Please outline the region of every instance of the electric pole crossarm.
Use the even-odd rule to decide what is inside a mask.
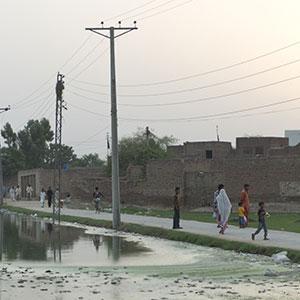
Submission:
[[[129,29],[126,31],[115,36],[115,38],[117,38],[130,32],[134,30],[135,30],[139,29],[135,27],[130,29]]]
[[[93,28],[87,27],[89,28],[85,28],[85,30],[90,30],[92,31],[97,30],[95,31],[100,30],[105,30],[110,31],[111,27],[91,27]],[[136,26],[134,27],[113,27],[115,31],[116,30],[126,30],[139,29]]]
[[[103,34],[97,31],[96,30],[98,29],[89,28],[84,29],[95,33],[109,39],[110,37],[110,36]]]

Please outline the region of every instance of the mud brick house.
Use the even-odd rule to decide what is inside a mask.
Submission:
[[[180,186],[183,194],[184,206],[192,208],[207,205],[211,203],[213,193],[219,183],[224,183],[229,196],[234,202],[238,202],[240,192],[244,183],[249,183],[251,187],[251,199],[256,202],[261,200],[275,202],[300,201],[300,144],[290,147],[288,138],[278,137],[238,137],[236,141],[236,149],[228,142],[187,142],[182,145],[169,146],[168,150],[170,158],[165,160],[153,160],[147,163],[146,170],[140,166],[130,166],[125,177],[121,178],[121,198],[123,203],[149,206],[171,206],[175,187]],[[96,169],[71,169],[63,172],[63,179],[62,193],[70,192],[73,198],[90,199],[94,187],[98,185],[109,200],[111,196],[111,184],[110,179]],[[24,190],[27,183],[31,183],[36,192],[52,183],[53,171],[49,170],[38,169],[22,171],[18,173],[18,182]]]

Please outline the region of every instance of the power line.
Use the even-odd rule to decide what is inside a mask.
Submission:
[[[94,52],[95,52],[96,49],[103,43],[105,39],[103,39],[95,45],[83,58],[83,59],[80,60],[70,71],[66,72],[66,75],[68,75],[73,72],[75,72],[73,71],[79,67],[77,66],[79,66]]]
[[[106,126],[92,135],[86,139],[82,141],[77,144],[73,145],[73,147],[77,147],[81,145],[86,143],[88,141],[101,133],[109,128],[109,125],[106,125]]]
[[[179,7],[181,7],[188,4],[189,3],[195,0],[188,0],[181,3],[180,3],[176,5],[161,11],[155,13],[141,18],[137,19],[137,21],[141,21],[146,19],[151,18],[155,16],[160,15],[175,9]]]
[[[159,1],[157,0],[153,0],[149,1],[142,5],[136,7],[132,9],[130,9],[124,12],[109,18],[105,19],[104,22],[110,21],[111,20],[116,19],[139,9],[147,6],[154,2]]]
[[[153,82],[134,84],[128,84],[118,85],[121,87],[141,87],[152,86],[161,85],[178,82],[181,81],[195,78],[200,77],[211,74],[226,70],[245,64],[255,61],[282,51],[300,44],[300,40],[295,42],[287,45],[265,53],[236,63],[229,65],[221,67],[216,68],[208,71],[203,72],[185,76],[167,80]],[[80,82],[90,84],[92,85],[105,87],[108,85],[103,84],[91,83],[82,81]]]
[[[37,88],[27,96],[24,98],[16,102],[15,105],[22,103],[30,98],[38,91],[44,86],[48,84],[56,74],[55,72],[53,75],[52,75],[44,82]],[[90,39],[92,35],[89,35],[83,42],[73,53],[64,63],[61,68],[65,67],[79,52],[86,44]]]
[[[91,111],[87,109],[83,108],[72,103],[71,105],[68,101],[68,105],[77,109],[83,111],[99,116],[105,117],[106,118],[110,118],[110,116],[108,115],[103,114],[93,111]]]
[[[50,102],[46,101],[52,96],[53,96],[53,92],[51,92],[45,99],[45,101],[41,102],[37,109],[35,110],[25,122],[23,122],[17,126],[15,127],[17,128],[16,131],[20,130],[20,128],[24,126],[27,122],[36,116],[36,115],[40,117],[42,112],[48,111],[49,107],[51,106],[52,102]],[[48,104],[50,103],[50,106]]]
[[[182,93],[191,92],[203,89],[205,89],[222,85],[250,78],[259,75],[272,71],[291,65],[300,62],[300,58],[292,61],[276,66],[246,75],[223,81],[221,81],[214,83],[206,85],[204,85],[192,88],[176,90],[174,91],[169,91],[157,93],[137,94],[120,94],[120,96],[127,97],[150,97],[161,96],[177,94]],[[82,90],[101,95],[107,95],[109,94],[96,92],[94,91],[81,88],[81,91]],[[77,87],[72,85],[74,87],[78,89],[80,89],[80,88]]]
[[[296,76],[290,77],[285,79],[258,86],[251,88],[241,90],[234,92],[212,96],[200,98],[192,100],[188,100],[173,102],[166,103],[146,104],[121,103],[118,105],[122,106],[141,107],[157,107],[170,106],[187,104],[201,102],[214,100],[242,94],[273,86],[279,84],[300,78],[300,74]],[[91,98],[80,95],[80,96],[85,98],[88,99],[96,101],[96,99]],[[91,91],[84,89],[76,87],[77,89],[91,92]],[[98,94],[97,92],[93,92],[93,93]]]
[[[169,0],[167,1],[162,3],[158,5],[145,10],[141,12],[134,15],[130,16],[127,17],[122,19],[121,21],[125,21],[129,19],[132,19],[136,17],[144,14],[150,11],[152,11],[156,9],[164,6],[167,5],[172,2],[177,1],[175,0]]]
[[[295,97],[297,98],[292,98],[288,99],[263,105],[250,107],[243,109],[220,113],[198,116],[187,117],[181,118],[172,118],[166,119],[168,118],[160,119],[150,119],[142,118],[144,119],[132,118],[119,117],[120,120],[129,121],[133,121],[160,122],[169,122],[176,121],[174,122],[183,121],[189,121],[205,119],[216,117],[220,117],[238,113],[250,111],[265,108],[281,105],[293,102],[300,100],[300,97]],[[109,118],[109,116],[98,113],[97,112],[82,108],[83,107],[76,106],[77,109],[96,115]]]
[[[240,115],[228,116],[220,118],[210,118],[198,120],[201,121],[211,121],[218,120],[233,119],[231,118],[237,119],[247,117],[262,115],[274,114],[277,113],[286,112],[290,111],[299,110],[300,108],[299,106],[291,108],[288,109],[274,110],[263,112],[259,112],[250,114]]]
[[[34,105],[39,104],[42,100],[50,98],[49,97],[49,93],[47,96],[40,98],[41,95],[52,90],[52,87],[50,87],[50,88],[46,90],[41,94],[40,94],[33,98],[29,101],[28,102],[16,107],[16,108],[13,109],[16,110],[27,110],[25,109],[29,108]],[[38,99],[37,101],[33,101],[37,99]]]
[[[83,69],[75,76],[72,79],[71,77],[69,82],[71,82],[75,80],[82,74],[92,66],[94,65],[94,63],[102,57],[108,52],[109,48],[108,46],[104,51],[99,54],[101,55],[99,55],[88,65]]]
[[[71,91],[67,91],[70,93],[76,96],[89,100],[93,102],[106,104],[110,104],[110,102],[109,101],[105,101],[101,100],[88,97],[80,94],[76,92]]]
[[[205,119],[213,117],[218,117],[245,112],[254,110],[259,109],[276,106],[288,103],[295,102],[300,100],[300,97],[295,97],[297,98],[292,98],[285,100],[267,104],[258,106],[251,107],[243,109],[237,110],[221,113],[208,115],[196,116],[181,118],[160,119],[148,119],[142,118],[144,119],[126,118],[119,118],[128,121],[133,121],[164,122],[171,122],[176,121],[174,122],[183,121],[191,121],[196,120]]]

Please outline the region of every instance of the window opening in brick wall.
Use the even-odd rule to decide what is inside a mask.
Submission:
[[[256,147],[255,150],[255,155],[263,155],[264,154],[264,150],[263,147]]]
[[[253,149],[250,147],[245,147],[243,150],[243,154],[246,155],[252,155]]]
[[[212,159],[213,157],[213,151],[211,150],[206,150],[206,159]]]

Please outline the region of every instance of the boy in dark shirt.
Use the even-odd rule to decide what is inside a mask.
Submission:
[[[260,202],[259,205],[259,209],[257,215],[258,213],[258,219],[259,223],[258,228],[255,233],[252,233],[252,240],[255,240],[255,235],[259,234],[259,233],[263,228],[264,232],[264,240],[269,240],[269,238],[267,238],[267,233],[268,235],[267,228],[265,218],[266,216],[270,216],[269,215],[265,210],[264,206],[264,202]]]

